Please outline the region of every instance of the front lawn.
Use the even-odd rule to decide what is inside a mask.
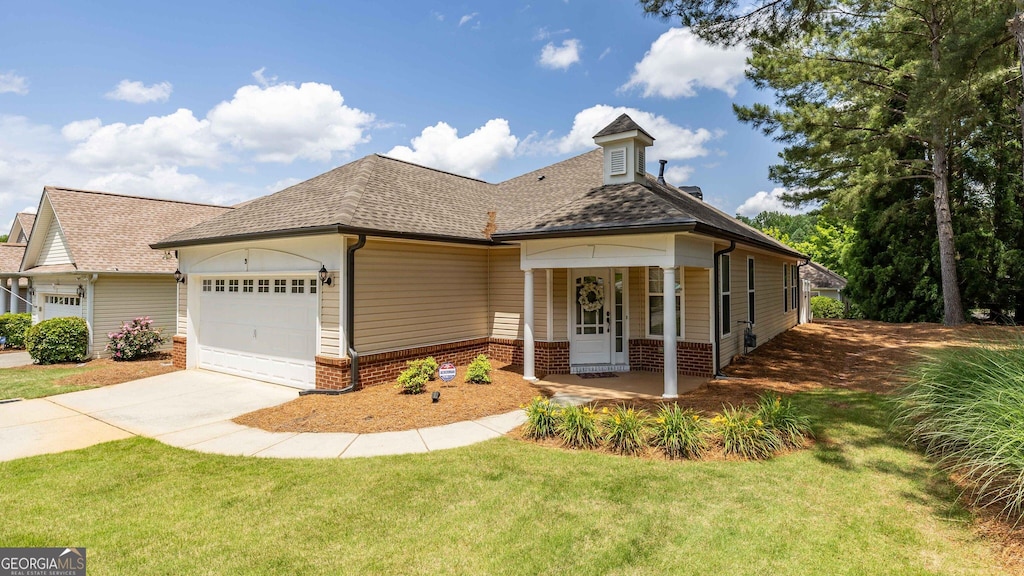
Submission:
[[[121,383],[173,371],[169,354],[159,354],[150,358],[128,362],[115,362],[108,359],[92,360],[82,364],[35,365],[15,368],[0,369],[0,400],[15,398],[31,399]]]
[[[994,548],[974,534],[971,515],[954,503],[955,491],[925,457],[889,440],[884,398],[867,392],[821,389],[796,394],[793,399],[816,419],[819,441],[814,447],[765,462],[665,462],[555,449],[504,438],[461,449],[418,455],[354,460],[292,461],[212,456],[176,449],[145,439],[118,441],[75,452],[0,463],[0,546],[87,546],[91,574],[438,574],[998,574]]]

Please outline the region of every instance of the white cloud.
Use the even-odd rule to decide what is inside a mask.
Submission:
[[[710,152],[704,146],[711,141],[724,135],[723,131],[712,131],[702,128],[693,130],[676,125],[663,116],[627,107],[614,107],[606,105],[595,105],[576,114],[572,128],[568,134],[562,137],[540,137],[532,136],[525,141],[521,151],[525,153],[549,153],[566,154],[588,150],[595,147],[593,136],[621,114],[626,113],[656,139],[655,144],[647,153],[647,157],[653,161],[658,159],[681,160],[705,156]]]
[[[688,181],[694,171],[694,167],[685,165],[666,166],[665,174],[664,176],[667,183],[674,185],[681,185]]]
[[[395,146],[385,155],[400,159],[472,177],[477,177],[491,168],[501,159],[513,157],[519,140],[511,132],[507,120],[498,118],[490,120],[483,126],[466,136],[460,138],[456,129],[443,122],[424,128],[420,135],[411,139],[411,148],[406,146]]]
[[[479,12],[474,12],[469,14],[463,15],[460,19],[458,25],[460,27],[469,22],[473,20],[478,16]]]
[[[216,166],[226,159],[219,147],[219,143],[210,130],[210,121],[197,119],[189,109],[180,109],[170,115],[149,117],[141,124],[116,123],[102,126],[95,120],[73,122],[65,126],[62,132],[66,139],[81,140],[68,156],[72,161],[91,168],[134,172],[157,165]]]
[[[154,166],[150,170],[138,173],[126,172],[108,173],[96,176],[85,182],[84,188],[118,193],[167,198],[204,203],[231,205],[257,194],[259,192],[233,185],[215,185],[194,174],[180,173],[178,166]]]
[[[577,39],[573,38],[564,40],[558,48],[552,43],[548,43],[542,48],[539,61],[541,65],[547,68],[564,70],[576,63],[580,62],[580,52],[582,49],[582,43]]]
[[[546,27],[542,27],[537,29],[533,37],[533,41],[543,41],[558,35],[568,34],[571,30],[567,28],[552,31]]]
[[[277,84],[278,77],[276,76],[266,77],[264,73],[267,67],[261,67],[261,68],[251,73],[252,77],[258,82],[258,84],[264,87],[267,87],[271,85]]]
[[[439,22],[443,22],[445,19],[445,15],[439,12],[435,11],[431,11],[431,15],[435,20]]]
[[[737,87],[743,80],[749,51],[743,47],[722,48],[710,45],[702,41],[685,28],[673,28],[663,34],[652,44],[650,49],[636,65],[630,80],[620,88],[624,90],[642,87],[644,97],[658,96],[666,98],[693,97],[700,88],[721,90],[731,97],[735,96]]]
[[[289,177],[277,181],[265,187],[266,190],[271,193],[277,192],[303,181],[301,178]]]
[[[785,206],[782,200],[782,195],[788,192],[786,188],[780,187],[776,187],[771,192],[761,191],[748,198],[736,209],[735,213],[752,218],[765,211],[773,211],[788,214],[799,214],[807,210],[796,209]]]
[[[105,95],[106,98],[134,103],[166,102],[172,93],[173,87],[170,82],[162,82],[147,86],[143,82],[124,79],[120,81],[116,87]]]
[[[369,136],[363,132],[374,122],[374,115],[345,105],[342,95],[328,84],[304,83],[298,87],[282,84],[261,87],[252,85],[239,88],[231,101],[219,103],[207,116],[213,134],[238,149],[255,152],[255,160],[262,162],[291,162],[298,158],[321,161],[330,160],[334,152],[350,152],[357,145],[369,141]]]
[[[612,52],[612,48],[611,47],[607,47],[598,57],[598,61],[601,61]]]
[[[25,95],[29,92],[28,87],[29,83],[27,78],[19,75],[13,72],[0,73],[0,94],[5,93],[12,93],[21,95]]]

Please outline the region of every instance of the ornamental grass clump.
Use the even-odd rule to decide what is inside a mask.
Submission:
[[[478,384],[487,384],[491,383],[491,379],[489,375],[492,367],[486,355],[480,354],[471,362],[467,369],[466,381]]]
[[[591,406],[565,406],[555,411],[556,423],[556,430],[565,445],[572,448],[593,448],[599,444],[600,438],[595,412]]]
[[[775,393],[765,392],[758,398],[754,413],[756,418],[762,421],[765,427],[775,431],[780,440],[784,445],[794,447],[804,446],[806,439],[814,437],[809,418],[794,407],[790,399],[784,399]]]
[[[674,402],[671,406],[663,405],[654,421],[654,432],[653,443],[662,449],[668,458],[699,458],[705,454],[709,448],[712,429],[710,422],[691,409],[682,409]]]
[[[524,407],[526,413],[527,419],[524,427],[524,431],[527,438],[536,439],[541,439],[555,436],[556,432],[556,418],[555,413],[558,409],[550,404],[550,400],[541,396],[537,396],[531,400],[529,404]]]
[[[604,439],[610,447],[622,454],[636,454],[647,448],[651,420],[649,414],[645,411],[626,406],[622,404],[609,411],[606,407],[601,412],[606,415],[603,420],[604,431]]]
[[[894,417],[896,429],[934,458],[947,470],[956,474],[963,480],[966,495],[977,505],[994,506],[1013,521],[1024,521],[1024,339],[1019,338],[1014,342],[935,351],[910,370],[911,381],[898,395]]]
[[[138,317],[129,322],[122,322],[121,328],[117,331],[108,333],[109,342],[104,349],[111,354],[111,358],[116,361],[130,361],[147,356],[155,352],[166,340],[158,329],[154,328],[152,320],[148,317]]]
[[[775,430],[766,426],[763,420],[750,410],[743,407],[737,408],[730,405],[723,408],[722,413],[716,416],[712,420],[720,435],[725,453],[740,456],[751,459],[767,459],[784,446],[782,441]]]

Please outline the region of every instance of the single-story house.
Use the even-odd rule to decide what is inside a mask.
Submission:
[[[26,244],[34,223],[35,215],[30,213],[18,213],[15,217],[6,242],[0,244],[0,315],[9,312],[15,313],[28,311],[27,299],[28,279],[19,275],[20,267]]]
[[[818,263],[812,261],[802,268],[802,275],[810,284],[810,296],[824,296],[838,301],[845,302],[846,300],[844,292],[848,281],[843,277]]]
[[[345,389],[391,381],[410,359],[433,355],[440,361],[466,362],[478,353],[522,364],[525,378],[533,380],[537,374],[635,370],[664,372],[664,394],[676,396],[678,374],[711,376],[743,348],[743,333],[748,320],[760,344],[798,323],[798,266],[805,256],[703,202],[698,187],[679,189],[645,172],[645,152],[655,139],[625,114],[594,136],[597,149],[495,185],[373,154],[164,238],[152,247],[177,251],[181,277],[174,359],[180,367],[216,370],[304,388]]]
[[[107,334],[119,328],[122,322],[147,315],[170,336],[174,333],[176,318],[176,283],[173,274],[178,266],[173,253],[151,249],[149,244],[174,232],[230,211],[226,207],[47,186],[42,194],[34,227],[25,247],[19,273],[30,279],[29,292],[34,323],[54,317],[75,316],[85,318],[90,330],[90,356],[102,356],[108,340]]]

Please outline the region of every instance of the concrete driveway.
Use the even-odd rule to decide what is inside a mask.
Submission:
[[[179,371],[117,385],[37,399],[0,405],[0,461],[82,448],[103,442],[139,435],[154,437],[173,445],[194,445],[208,435],[212,438],[242,427],[229,422],[233,418],[251,411],[283,403],[298,397],[295,389],[222,374],[198,370]]]
[[[33,361],[28,353],[23,351],[16,351],[14,352],[7,352],[0,355],[0,368],[10,368],[31,365]]]

